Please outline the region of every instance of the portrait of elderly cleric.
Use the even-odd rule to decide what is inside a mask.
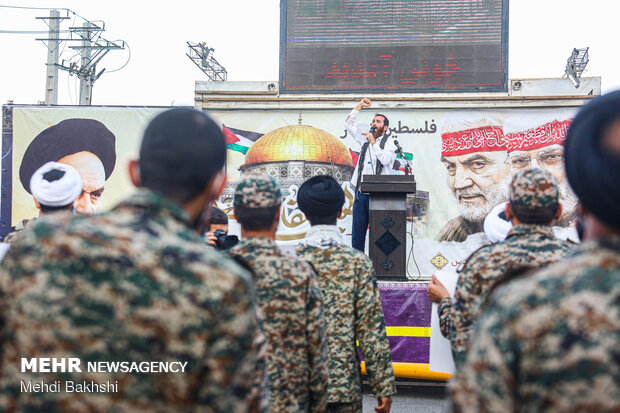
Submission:
[[[73,166],[79,173],[82,180],[82,192],[74,202],[76,212],[82,214],[92,214],[98,212],[101,206],[105,183],[114,170],[116,160],[115,135],[102,123],[93,119],[66,119],[44,130],[36,136],[25,151],[19,170],[19,178],[25,190],[31,194],[30,183],[31,176],[41,166],[49,161],[53,161]]]
[[[508,195],[508,185],[511,177],[509,165],[506,163],[507,153],[503,138],[502,117],[493,114],[480,112],[462,112],[450,118],[444,123],[442,130],[442,141],[441,160],[447,171],[447,183],[458,204],[459,216],[450,220],[440,231],[436,238],[439,241],[464,241],[469,235],[483,231],[484,219],[497,204],[507,201]]]
[[[535,112],[525,113],[516,113],[507,117],[503,126],[508,154],[508,161],[511,171],[511,175],[522,169],[534,167],[538,167],[546,170],[554,176],[560,190],[560,202],[563,207],[562,214],[557,223],[558,226],[565,227],[573,225],[576,218],[578,199],[569,185],[565,175],[564,164],[564,150],[563,145],[567,131],[573,116],[573,112],[559,113],[555,111],[548,113]]]

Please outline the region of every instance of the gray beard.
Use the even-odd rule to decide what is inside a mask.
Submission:
[[[497,205],[508,200],[510,176],[505,178],[505,179],[496,184],[489,186],[483,191],[479,189],[457,190],[455,194],[458,202],[459,195],[482,195],[486,200],[485,206],[477,207],[473,205],[467,205],[459,202],[459,210],[461,217],[467,221],[481,223],[496,205]]]
[[[559,222],[560,226],[568,226],[572,224],[570,221],[575,218],[574,217],[578,202],[578,198],[568,184],[566,178],[559,186],[560,202],[562,206],[562,213],[560,217]]]

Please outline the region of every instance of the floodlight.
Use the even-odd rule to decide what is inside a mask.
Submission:
[[[580,85],[580,78],[587,65],[589,61],[588,51],[589,47],[585,48],[579,48],[581,49],[574,48],[570,56],[567,60],[564,77],[565,75],[577,89]]]

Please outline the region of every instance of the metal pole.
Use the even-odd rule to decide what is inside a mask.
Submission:
[[[80,80],[80,105],[91,105],[92,83],[92,77],[90,64],[91,50],[91,23],[88,22],[83,23],[84,33],[84,39],[82,43],[83,48],[81,55],[81,69],[83,72],[79,74]]]
[[[51,10],[49,20],[49,39],[48,44],[47,67],[46,80],[45,103],[47,105],[56,105],[58,101],[58,70],[59,48],[59,37],[60,15],[58,10]]]

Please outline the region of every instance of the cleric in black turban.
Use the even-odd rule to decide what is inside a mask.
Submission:
[[[310,217],[337,217],[343,206],[345,197],[344,192],[336,180],[330,176],[320,175],[309,179],[302,184],[297,193],[297,203],[299,208],[308,218],[312,220]]]
[[[598,218],[612,227],[620,229],[620,153],[614,151],[602,142],[607,134],[620,133],[620,91],[616,91],[594,99],[580,110],[569,127],[564,145],[566,175],[571,186],[585,208]]]
[[[36,136],[26,150],[19,171],[20,180],[25,190],[31,193],[30,180],[34,172],[45,163],[52,161],[67,164],[74,167],[81,175],[83,186],[83,192],[75,201],[76,212],[84,214],[92,214],[99,210],[105,182],[114,170],[116,160],[115,135],[102,123],[93,119],[68,119],[46,129]]]

